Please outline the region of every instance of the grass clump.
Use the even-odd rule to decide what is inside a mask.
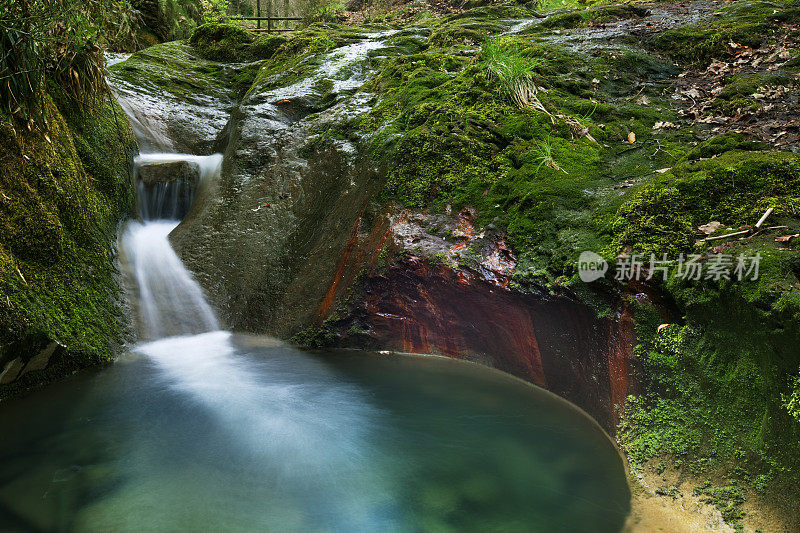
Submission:
[[[532,106],[547,113],[536,95],[537,89],[534,78],[535,69],[545,63],[544,59],[540,57],[528,58],[523,56],[513,42],[506,39],[498,38],[491,40],[487,39],[481,50],[481,57],[485,62],[487,70],[500,84],[504,91],[519,108]]]

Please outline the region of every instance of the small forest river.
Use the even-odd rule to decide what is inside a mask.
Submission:
[[[138,184],[141,221],[130,221],[121,238],[122,258],[133,282],[132,300],[141,342],[110,367],[84,373],[23,398],[2,403],[0,427],[15,428],[0,440],[0,531],[106,531],[443,532],[620,531],[629,511],[630,494],[621,457],[601,428],[580,410],[549,393],[504,374],[469,363],[438,357],[377,354],[352,351],[307,353],[270,338],[234,334],[221,330],[200,288],[170,246],[168,236],[192,199],[184,181],[166,179],[148,187]],[[142,154],[137,165],[176,165],[199,180],[214,179],[220,171],[221,155]]]

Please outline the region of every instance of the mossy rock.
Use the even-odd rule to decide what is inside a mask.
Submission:
[[[677,60],[704,67],[710,63],[712,59],[726,57],[732,53],[728,43],[732,42],[757,49],[780,29],[782,24],[800,20],[800,4],[794,1],[773,2],[755,1],[753,2],[738,2],[720,10],[720,16],[708,22],[669,30],[656,34],[650,42],[652,47]]]
[[[755,223],[767,208],[774,207],[777,215],[789,208],[789,199],[800,200],[800,156],[787,153],[767,153],[732,151],[712,159],[682,163],[665,174],[653,179],[620,208],[617,219],[613,224],[615,249],[621,250],[631,246],[635,253],[647,255],[667,253],[674,256],[679,253],[692,251],[697,227],[715,219],[733,227]]]
[[[59,363],[60,370],[46,371],[26,378],[26,386],[55,378],[91,363],[110,360],[116,347],[123,342],[123,315],[115,301],[119,294],[112,252],[120,220],[132,213],[134,198],[130,167],[136,144],[124,114],[115,101],[109,97],[90,107],[78,107],[55,92],[53,97],[45,97],[48,126],[46,131],[28,131],[7,121],[0,123],[0,138],[10,142],[0,143],[0,289],[4,296],[0,301],[0,366],[4,366],[10,358],[28,359],[41,349],[41,345],[25,339],[42,338],[65,345],[66,355]],[[3,398],[10,389],[4,385],[0,391]]]
[[[252,57],[262,59],[268,59],[272,57],[280,47],[286,43],[288,39],[282,35],[270,34],[262,34],[254,40],[250,47],[250,53]]]
[[[649,11],[643,7],[624,4],[617,4],[592,7],[586,9],[553,14],[549,16],[537,26],[533,29],[570,29],[588,26],[594,24],[600,24],[637,17],[643,17],[648,15]]]
[[[735,75],[725,80],[725,86],[714,101],[712,105],[723,113],[730,115],[749,109],[754,109],[761,107],[762,103],[751,96],[758,92],[760,88],[774,86],[787,85],[795,83],[795,77],[787,73],[780,72],[768,73],[744,74]]]
[[[769,146],[765,143],[756,141],[747,141],[742,134],[734,133],[726,133],[707,140],[693,148],[687,153],[687,159],[691,161],[710,158],[732,150],[751,151],[763,151],[768,150]]]
[[[220,23],[206,23],[196,28],[188,42],[195,48],[200,56],[206,59],[222,62],[240,62],[250,59],[250,46],[254,39],[248,31],[234,24]]]

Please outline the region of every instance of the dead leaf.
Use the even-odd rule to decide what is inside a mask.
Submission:
[[[775,241],[778,242],[787,242],[794,238],[800,237],[800,234],[793,234],[791,235],[784,235],[776,237]]]
[[[629,132],[628,136],[627,137],[627,142],[630,143],[635,143],[636,141],[636,136],[634,132]]]
[[[700,226],[697,229],[701,232],[707,235],[711,234],[721,227],[723,225],[718,221],[712,221],[708,223]]]
[[[662,323],[664,324],[660,324],[657,328],[657,333],[659,333],[664,329],[672,325],[669,323]]]
[[[636,104],[644,106],[648,106],[650,104],[650,100],[647,96],[643,95],[636,100]]]

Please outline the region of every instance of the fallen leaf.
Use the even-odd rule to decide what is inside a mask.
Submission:
[[[723,225],[718,221],[712,221],[708,223],[700,226],[697,229],[701,232],[707,235],[711,234]]]
[[[800,234],[793,234],[791,235],[784,235],[776,237],[775,241],[778,242],[787,242],[794,238],[800,237]]]
[[[650,104],[650,100],[648,97],[643,95],[636,100],[636,103],[639,105],[646,106]]]
[[[657,333],[659,333],[664,329],[670,326],[672,324],[668,323],[662,323],[664,324],[660,324],[657,328]]]
[[[634,132],[629,132],[629,133],[627,137],[627,142],[631,143],[635,143],[636,141],[636,136]]]

